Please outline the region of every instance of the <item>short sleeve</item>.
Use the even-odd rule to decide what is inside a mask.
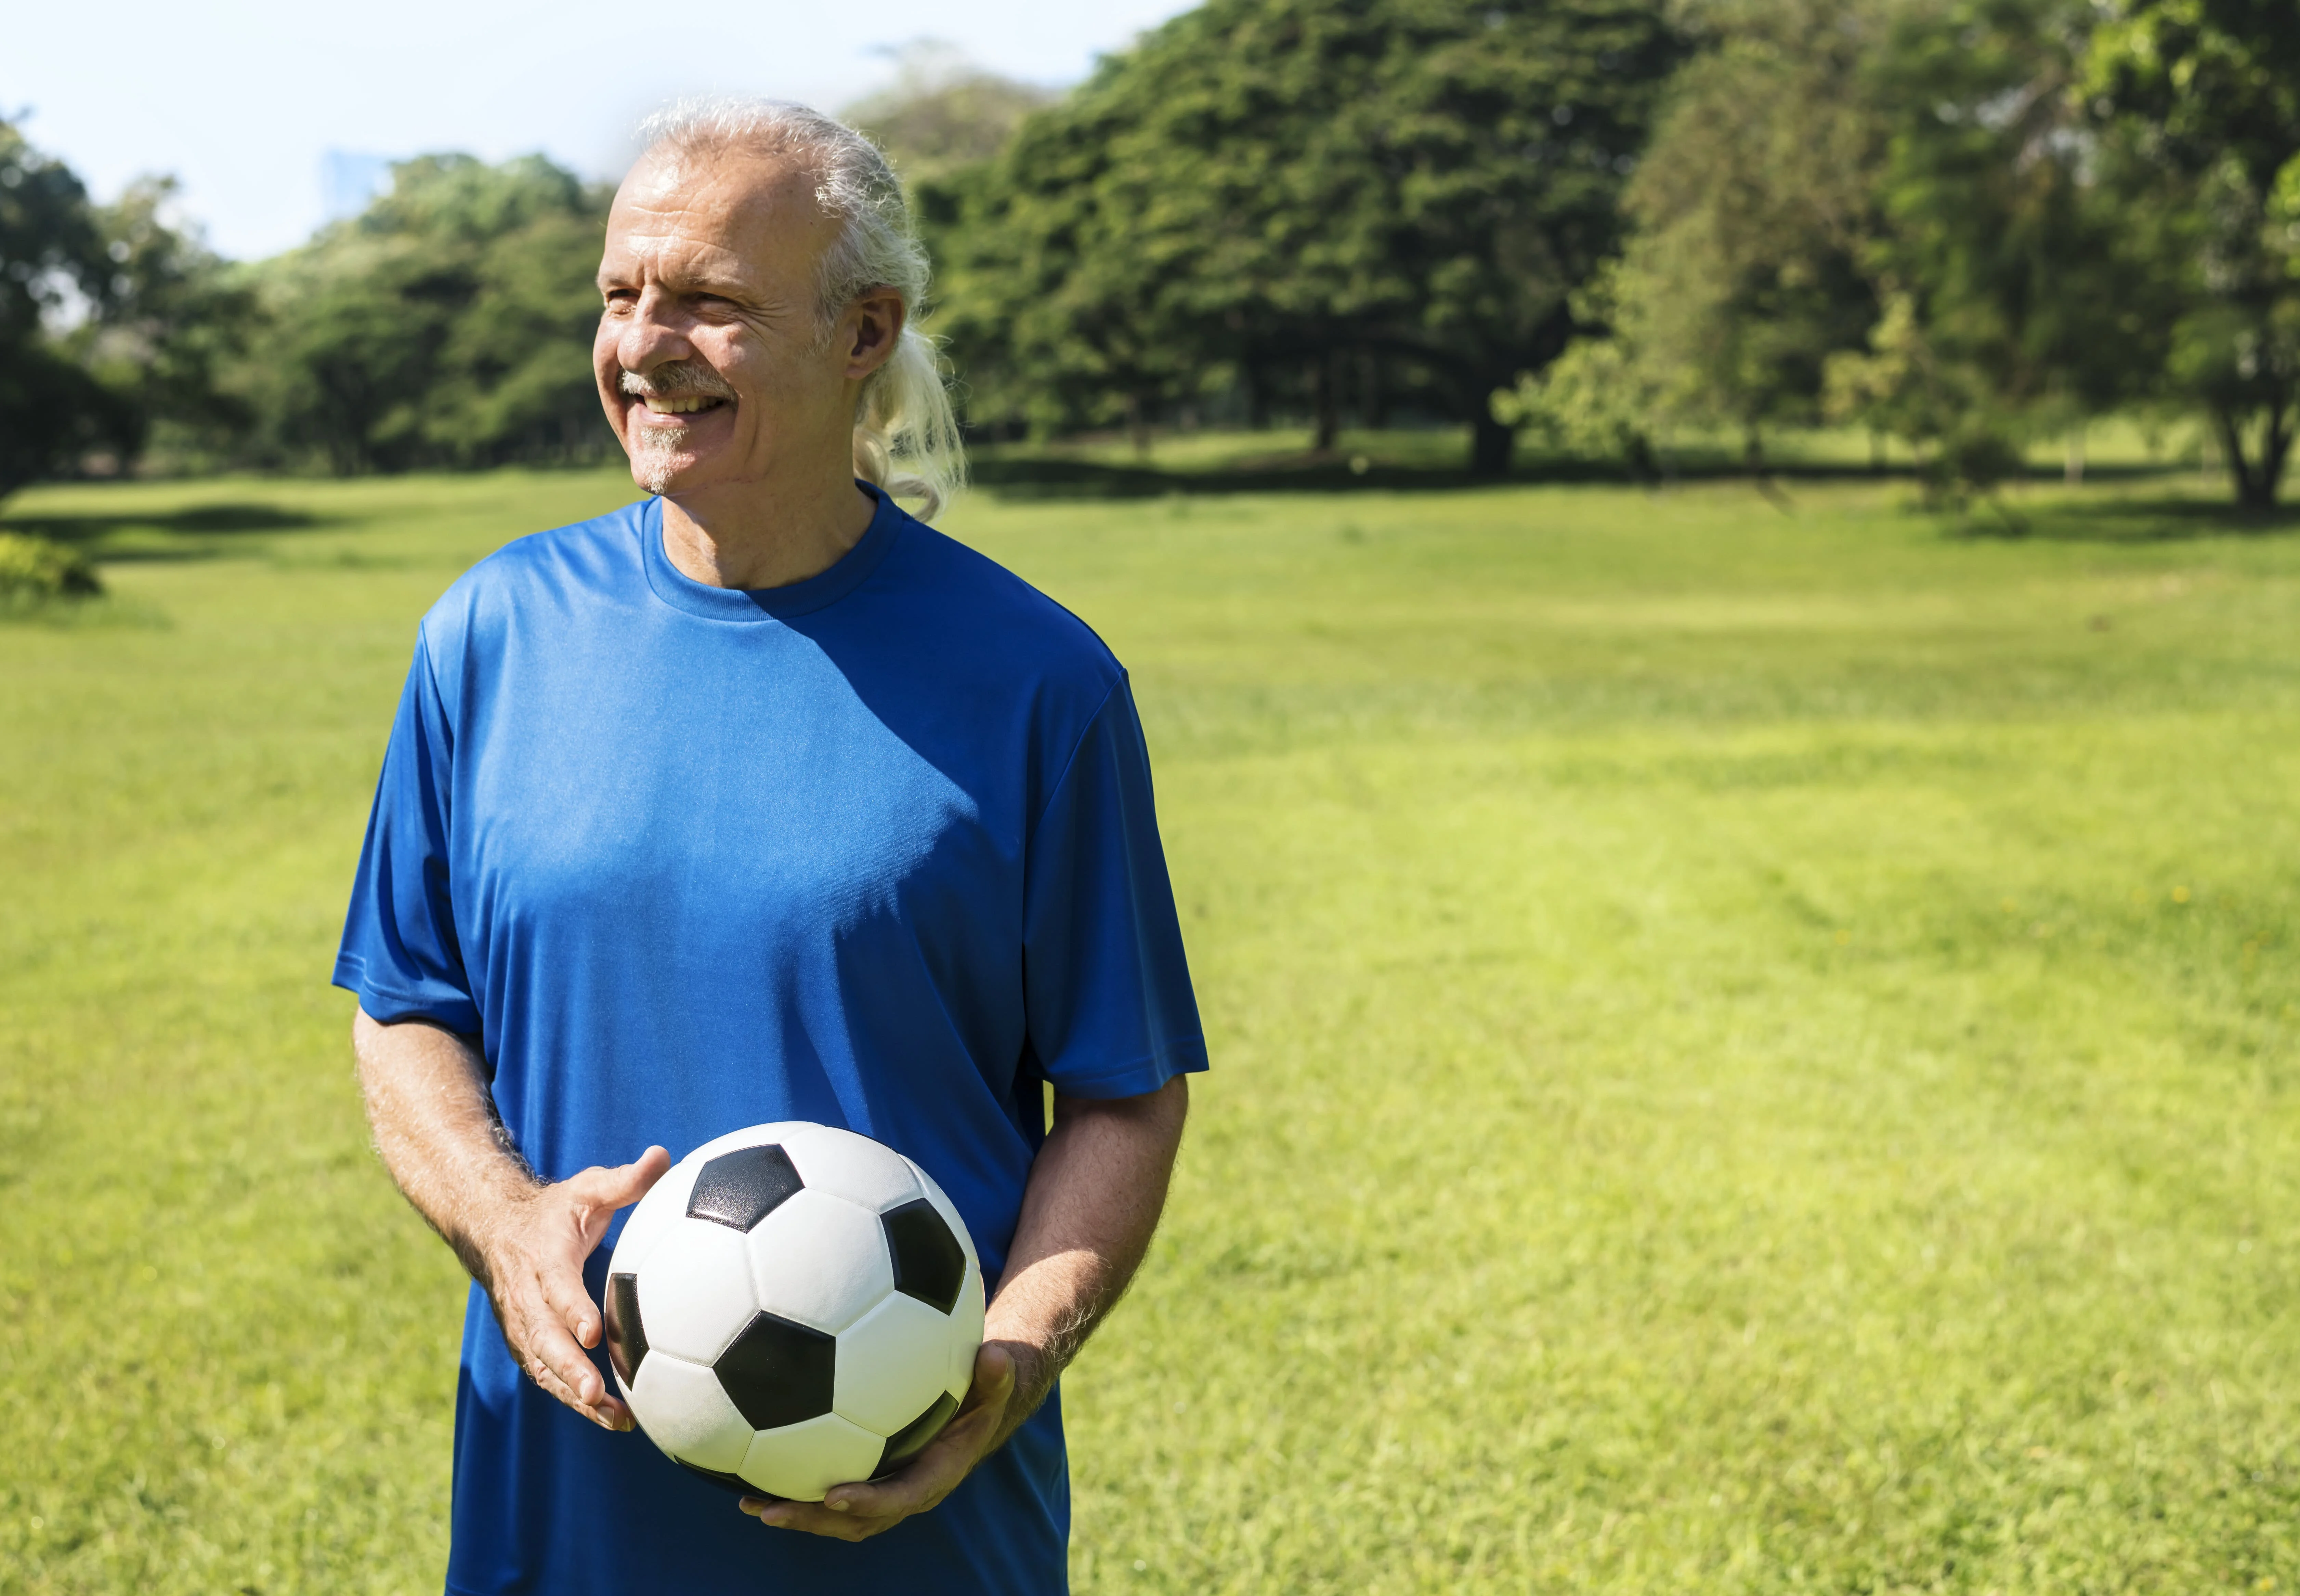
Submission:
[[[356,993],[362,1010],[378,1021],[424,1018],[463,1035],[478,1035],[483,1027],[462,962],[449,888],[449,834],[453,736],[421,638],[396,712],[356,876],[332,982]]]
[[[1156,827],[1146,748],[1128,685],[1122,677],[1112,687],[1077,747],[1030,836],[1026,860],[1024,977],[1029,1037],[1040,1070],[1059,1092],[1074,1097],[1106,1099],[1148,1094],[1178,1075],[1205,1069],[1207,1054],[1187,966],[1171,887]]]

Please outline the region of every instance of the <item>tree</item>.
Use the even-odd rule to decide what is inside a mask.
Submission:
[[[69,168],[34,151],[17,129],[0,121],[0,495],[37,477],[106,458],[121,471],[133,466],[156,424],[171,421],[224,440],[243,428],[247,418],[217,387],[217,372],[246,327],[246,304],[226,283],[226,266],[205,249],[193,229],[168,220],[176,187],[171,179],[139,179],[112,205],[96,205]]]
[[[1623,197],[1633,229],[1604,320],[1655,406],[1648,428],[1678,422],[1726,426],[1738,432],[1752,466],[1761,461],[1767,430],[1820,420],[1830,358],[1860,347],[1880,307],[1873,257],[1885,227],[1879,185],[1893,137],[1890,121],[1871,90],[1870,73],[1891,21],[1886,0],[1715,0],[1689,9],[1687,28],[1700,50],[1671,83],[1653,142]]]
[[[1183,389],[1204,355],[1177,317],[1176,289],[1188,268],[1188,251],[1171,229],[1146,233],[1138,224],[1154,196],[1139,190],[1146,164],[1126,148],[1127,120],[1090,88],[1027,119],[998,160],[920,186],[920,220],[942,274],[938,324],[957,357],[968,420],[975,426],[1016,423],[1045,433],[1123,420],[1139,428],[1160,403]]]
[[[1970,461],[2018,462],[2012,445],[2034,432],[2067,431],[2153,392],[2162,372],[2171,309],[2156,252],[2143,245],[2151,226],[2117,181],[2129,159],[2118,141],[2104,137],[2081,89],[2095,12],[2088,0],[1952,0],[1904,18],[1878,70],[1879,101],[1892,107],[1897,131],[1881,183],[1882,204],[1892,225],[1877,254],[1883,280],[1912,313],[1909,327],[1879,329],[1903,342],[1927,386],[1921,404],[1901,403],[1900,431]]]
[[[222,387],[223,372],[244,351],[254,312],[254,298],[190,226],[169,222],[179,186],[172,178],[145,178],[131,184],[120,200],[94,212],[110,274],[104,298],[66,342],[77,358],[109,394],[110,444],[123,470],[143,453],[157,428],[170,428],[193,450],[214,459],[236,448],[254,423],[254,407]]]
[[[2088,0],[1704,0],[1689,17],[1704,51],[1675,82],[1654,145],[1625,199],[1638,227],[1624,255],[1611,324],[1663,420],[1693,420],[1738,427],[1754,463],[1765,428],[1852,420],[1910,441],[1954,493],[1988,486],[2020,467],[2020,442],[2039,430],[2063,430],[2152,392],[2162,369],[2170,317],[2148,218],[2117,185],[2128,157],[2101,129],[2080,88],[2095,14]]]
[[[308,245],[257,268],[254,279],[267,326],[262,360],[243,366],[239,380],[261,408],[264,444],[274,460],[315,453],[340,474],[430,465],[493,465],[516,461],[565,461],[599,453],[610,440],[599,424],[588,350],[599,308],[594,280],[608,197],[538,155],[490,166],[463,155],[429,155],[395,166],[393,188],[358,217],[327,228]]]
[[[2087,87],[2106,130],[2128,157],[2121,177],[2130,214],[2145,220],[2179,294],[2168,370],[2174,387],[2201,402],[2214,420],[2242,508],[2262,512],[2277,502],[2300,409],[2300,15],[2287,0],[2116,0],[2090,42]]]
[[[954,342],[971,383],[984,365],[1008,401],[1073,416],[1097,396],[1138,417],[1227,370],[1256,382],[1303,372],[1329,441],[1344,366],[1369,355],[1443,411],[1471,424],[1477,468],[1505,469],[1513,431],[1490,410],[1493,393],[1556,357],[1574,328],[1569,297],[1613,251],[1621,233],[1617,201],[1679,46],[1654,0],[1215,0],[1149,33],[1065,101],[1032,116],[989,171],[951,194],[938,220],[951,270]]]
[[[104,440],[115,426],[112,396],[59,345],[54,325],[78,304],[83,312],[108,292],[109,263],[86,189],[67,167],[34,149],[14,125],[0,121],[0,497],[64,464]]]
[[[1495,395],[1491,402],[1497,418],[1519,430],[1532,429],[1548,442],[1584,456],[1618,460],[1638,479],[1651,481],[1662,475],[1656,426],[1667,410],[1667,396],[1654,383],[1662,363],[1639,358],[1638,347],[1623,336],[1576,337],[1557,360],[1538,373],[1524,373],[1512,391]],[[1586,325],[1604,327],[1618,320],[1619,269],[1602,272],[1577,298],[1574,313]]]

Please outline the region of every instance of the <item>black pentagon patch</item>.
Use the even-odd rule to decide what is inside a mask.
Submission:
[[[762,1494],[736,1475],[707,1469],[681,1459],[672,1459],[682,1469],[726,1489],[741,1494],[754,1495]]]
[[[763,1311],[755,1316],[712,1366],[723,1390],[748,1424],[761,1431],[817,1417],[832,1410],[835,1367],[835,1338]]]
[[[947,1315],[956,1302],[965,1279],[966,1259],[962,1247],[936,1209],[925,1199],[916,1199],[882,1215],[882,1221],[893,1264],[896,1288]]]
[[[928,1410],[888,1440],[879,1464],[871,1478],[876,1479],[885,1476],[926,1447],[939,1434],[957,1410],[959,1402],[946,1392],[939,1393]]]
[[[771,1144],[733,1151],[709,1160],[698,1174],[687,1209],[688,1217],[713,1221],[746,1233],[804,1186],[801,1179],[781,1146]]]
[[[635,1383],[637,1373],[648,1348],[640,1318],[635,1274],[619,1273],[609,1276],[604,1301],[604,1334],[612,1367],[628,1388]]]

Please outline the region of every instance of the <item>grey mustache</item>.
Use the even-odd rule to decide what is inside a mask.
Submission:
[[[731,386],[708,365],[698,361],[684,360],[667,363],[646,375],[626,370],[621,373],[620,390],[629,395],[662,398],[699,396],[732,399],[737,396]]]

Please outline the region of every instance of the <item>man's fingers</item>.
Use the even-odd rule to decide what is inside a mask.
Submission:
[[[894,1475],[875,1482],[853,1482],[831,1487],[821,1505],[746,1495],[740,1507],[769,1526],[851,1541],[864,1539],[939,1503],[964,1478],[996,1438],[1016,1384],[1017,1364],[1008,1349],[995,1343],[986,1343],[977,1359],[974,1380],[960,1412],[936,1439]]]
[[[572,1176],[561,1188],[571,1203],[571,1215],[580,1238],[580,1251],[586,1256],[599,1244],[617,1211],[638,1201],[671,1166],[668,1151],[657,1145],[629,1164],[612,1168],[593,1167]]]
[[[912,1479],[907,1468],[888,1478],[874,1484],[858,1483],[835,1486],[827,1493],[823,1506],[834,1512],[865,1518],[906,1516],[929,1505],[924,1489]]]
[[[638,1160],[619,1167],[591,1167],[572,1176],[566,1184],[571,1193],[582,1201],[604,1207],[611,1211],[637,1201],[672,1165],[668,1151],[660,1146],[651,1146]]]
[[[630,1409],[612,1392],[604,1393],[597,1401],[580,1410],[604,1427],[620,1432],[627,1432],[636,1427],[636,1419]]]
[[[972,1380],[963,1403],[953,1420],[953,1428],[985,1410],[1002,1417],[1013,1394],[1018,1376],[1018,1367],[1012,1355],[1002,1343],[986,1341],[978,1351]]]
[[[628,1409],[612,1396],[604,1396],[596,1403],[587,1403],[579,1398],[556,1372],[540,1359],[529,1358],[526,1368],[541,1390],[602,1427],[621,1432],[631,1428],[633,1422]]]
[[[863,1540],[898,1521],[893,1518],[873,1518],[839,1513],[815,1503],[746,1497],[740,1504],[744,1512],[759,1517],[764,1525],[853,1542]]]
[[[539,1363],[564,1384],[579,1406],[595,1406],[605,1393],[604,1383],[590,1359],[564,1326],[547,1310],[530,1315],[523,1348],[531,1367]]]
[[[603,1315],[590,1296],[577,1267],[547,1267],[540,1272],[537,1283],[539,1293],[558,1323],[585,1349],[598,1346],[603,1329]]]

